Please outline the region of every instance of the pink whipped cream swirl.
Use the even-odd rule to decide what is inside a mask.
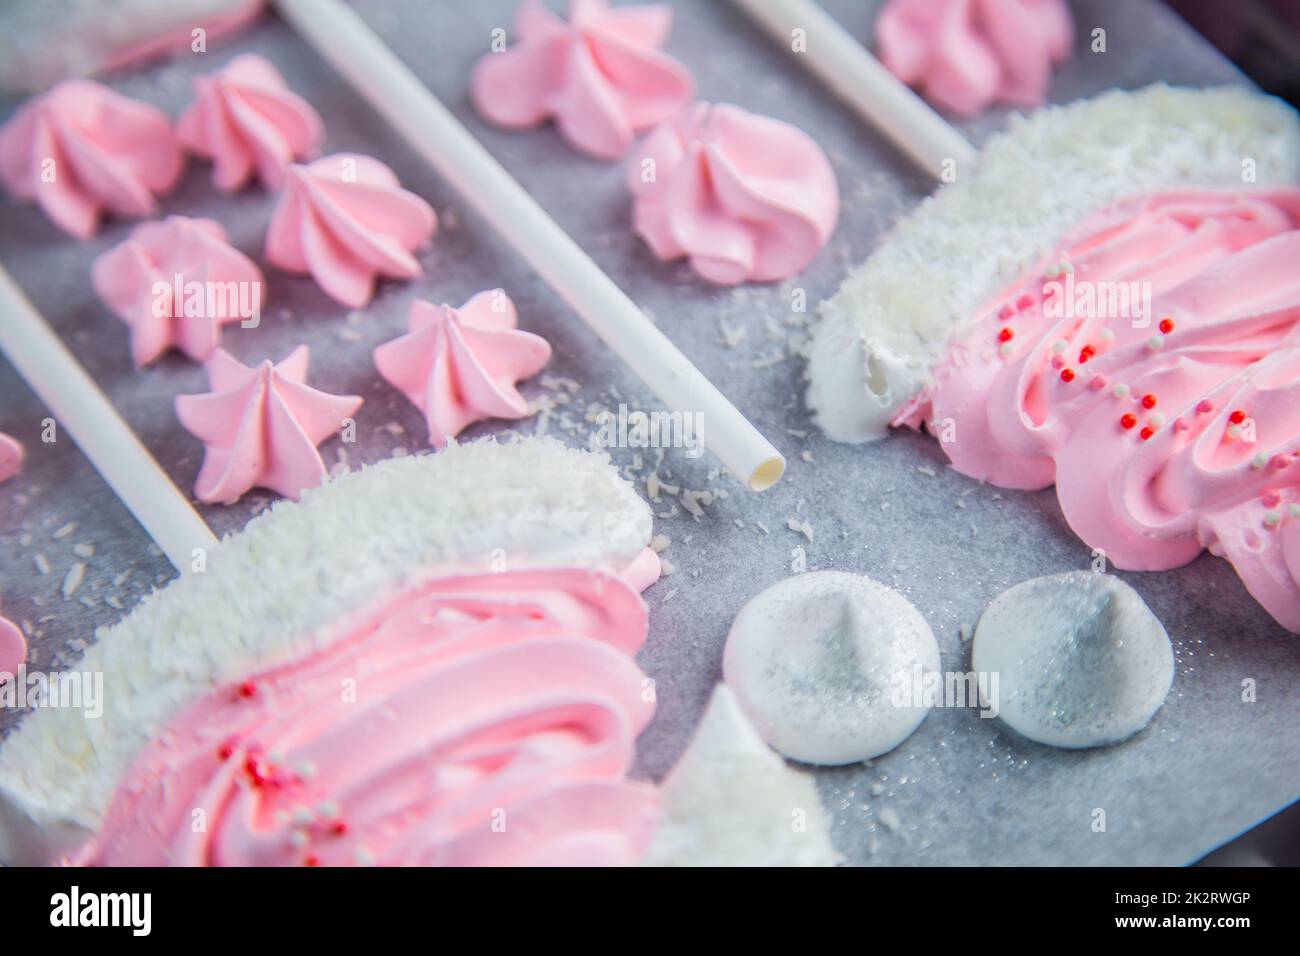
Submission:
[[[421,274],[421,267],[412,252],[432,238],[437,226],[437,215],[425,200],[402,188],[395,174],[382,162],[360,154],[339,153],[287,169],[285,188],[273,215],[266,238],[266,259],[277,267],[293,273],[309,273],[327,294],[348,307],[361,308],[371,300],[377,276],[409,280]]]
[[[541,371],[552,356],[549,344],[542,337],[518,329],[515,305],[502,290],[487,290],[476,295],[459,309],[416,299],[409,313],[409,332],[374,349],[374,362],[381,376],[405,395],[425,415],[431,445],[441,448],[471,423],[487,418],[521,419],[529,414],[528,402],[517,390],[516,383]]]
[[[697,102],[654,130],[637,148],[629,165],[629,185],[634,198],[633,227],[661,260],[685,258],[702,277],[722,285],[750,280],[775,281],[795,274],[806,266],[834,232],[840,200],[834,172],[823,150],[806,134],[788,123],[750,113],[734,105]]]
[[[156,195],[170,191],[179,180],[183,167],[183,155],[166,114],[151,105],[120,95],[99,83],[86,80],[68,80],[24,104],[0,130],[0,182],[17,199],[36,202],[55,224],[77,238],[87,239],[98,230],[103,212],[140,219],[157,213]]]
[[[1163,192],[1120,203],[1092,217],[960,330],[934,375],[934,388],[899,416],[902,423],[926,423],[960,472],[1004,487],[1034,489],[1055,484],[1065,517],[1078,536],[1125,570],[1162,570],[1188,563],[1204,548],[1231,561],[1250,593],[1287,629],[1300,632],[1300,269],[1300,189]]]
[[[306,384],[310,350],[304,344],[276,365],[269,360],[253,367],[246,366],[220,348],[206,365],[212,392],[177,396],[174,404],[181,424],[204,443],[204,458],[194,487],[196,498],[206,503],[231,504],[254,486],[270,489],[296,500],[304,489],[320,484],[328,473],[316,446],[343,428],[363,403],[363,398],[322,392]]]
[[[172,216],[160,222],[145,222],[133,228],[130,238],[97,257],[92,268],[93,285],[100,298],[130,329],[132,358],[138,368],[152,362],[173,347],[197,362],[206,362],[219,346],[222,326],[258,316],[265,299],[265,284],[260,270],[253,261],[232,246],[222,226],[213,220]]]
[[[660,51],[671,29],[672,11],[665,5],[626,6],[611,10],[603,0],[572,0],[567,23],[536,0],[525,0],[517,15],[518,42],[510,48],[486,54],[475,67],[470,91],[476,108],[490,123],[510,129],[531,128],[553,118],[565,139],[577,149],[601,159],[617,159],[626,153],[637,133],[673,115],[692,98],[694,85],[689,69]]]
[[[220,73],[195,78],[196,101],[181,114],[176,126],[179,141],[190,151],[214,162],[213,180],[219,189],[229,192],[245,187],[255,174],[266,189],[279,189],[283,184],[286,170],[292,162],[316,155],[323,139],[323,123],[313,106],[290,90],[271,62],[251,53],[234,58]]]
[[[637,862],[658,825],[658,801],[654,788],[626,780],[637,737],[654,713],[642,673],[631,659],[646,637],[646,609],[638,594],[620,578],[586,569],[541,569],[439,577],[382,600],[298,659],[223,687],[184,709],[140,755],[116,791],[102,828],[78,862],[105,865],[611,865]],[[206,827],[192,826],[201,809]]]
[[[1074,41],[1073,17],[1065,0],[890,0],[877,21],[876,32],[880,58],[888,69],[940,107],[962,115],[975,115],[997,102],[1020,106],[1040,106],[1046,99],[1053,67],[1070,58]]]

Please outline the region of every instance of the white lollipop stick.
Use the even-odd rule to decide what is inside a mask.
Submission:
[[[796,28],[805,32],[806,49],[797,56],[822,81],[933,177],[942,179],[945,161],[967,162],[976,158],[977,150],[958,131],[880,63],[841,26],[812,0],[733,0],[780,43],[790,48]]]
[[[88,459],[179,571],[192,566],[194,548],[212,549],[219,542],[183,494],[176,487],[3,267],[0,265],[0,348],[58,421],[66,429]]]
[[[276,0],[281,14],[523,257],[672,410],[701,414],[705,443],[734,475],[754,491],[763,491],[780,479],[785,459],[699,371],[438,100],[353,11],[338,0]]]

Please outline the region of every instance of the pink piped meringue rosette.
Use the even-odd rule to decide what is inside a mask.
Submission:
[[[802,270],[830,238],[838,218],[839,192],[829,158],[809,136],[788,123],[750,113],[734,105],[698,102],[658,127],[636,148],[628,167],[628,182],[633,195],[633,227],[661,260],[686,258],[701,277],[720,284],[783,279]]]
[[[396,175],[382,162],[361,154],[341,153],[321,158],[309,164],[289,166],[284,189],[268,229],[265,247],[267,261],[292,273],[310,274],[328,295],[353,309],[365,306],[373,297],[376,277],[411,279],[423,272],[413,252],[433,237],[438,221],[433,208],[419,196],[402,189]]]
[[[87,80],[68,80],[24,104],[0,129],[0,182],[16,199],[36,202],[55,224],[77,238],[86,239],[95,234],[105,213],[131,218],[149,217],[157,213],[156,197],[171,190],[179,180],[184,165],[182,152],[166,115],[149,104],[125,97],[98,83]]]
[[[22,444],[17,440],[7,434],[0,432],[0,482],[6,481],[18,474],[22,467],[25,458],[25,454]]]
[[[153,362],[168,349],[177,349],[196,362],[206,362],[219,346],[222,326],[256,318],[265,300],[265,285],[261,271],[254,262],[230,245],[225,230],[214,220],[173,216],[162,221],[143,223],[133,229],[130,238],[97,257],[92,268],[93,285],[100,298],[130,329],[132,356],[137,368]]]
[[[187,150],[213,162],[213,180],[218,188],[229,193],[244,188],[255,175],[266,189],[278,189],[283,185],[287,168],[295,161],[311,158],[318,152],[325,133],[318,113],[308,102],[290,90],[275,67],[263,57],[248,53],[234,58],[221,72],[195,78],[196,101],[182,113],[175,128],[180,142]]]
[[[8,682],[12,675],[17,675],[27,658],[28,645],[22,630],[12,621],[0,613],[0,686]]]
[[[694,85],[689,69],[661,51],[671,29],[672,11],[662,4],[611,8],[602,0],[572,0],[567,23],[536,0],[525,0],[517,14],[518,43],[508,49],[484,55],[474,69],[470,94],[479,113],[492,124],[511,129],[527,129],[552,119],[565,139],[578,150],[601,159],[616,160],[628,151],[636,133],[672,116],[692,98]]]
[[[103,825],[76,862],[94,865],[616,865],[636,863],[648,847],[658,823],[659,799],[653,787],[627,780],[637,737],[653,716],[653,699],[644,694],[645,677],[632,659],[648,633],[645,605],[629,583],[607,573],[578,567],[441,575],[376,603],[295,660],[222,686],[183,710],[145,750],[119,784]],[[349,678],[358,682],[357,698],[346,700],[339,690]],[[197,832],[191,823],[195,808],[204,809],[207,825]]]
[[[499,289],[479,293],[458,309],[416,299],[409,313],[409,332],[374,349],[374,362],[381,376],[405,395],[426,416],[430,444],[439,448],[473,422],[488,418],[521,419],[529,414],[528,404],[515,384],[538,373],[550,360],[551,348],[542,337],[518,329],[515,304]]]
[[[360,397],[331,395],[306,385],[309,349],[301,345],[277,365],[267,361],[250,368],[219,348],[207,365],[212,391],[205,394],[176,396],[176,412],[183,426],[204,443],[204,459],[193,491],[202,502],[230,504],[255,485],[297,500],[303,490],[321,483],[328,474],[316,446],[345,426],[364,401]]]
[[[907,84],[917,87],[928,100],[953,113],[972,117],[998,102],[1030,108],[1045,103],[1053,67],[1070,58],[1074,42],[1073,20],[1066,0],[890,0],[880,14],[875,28],[880,57],[885,66]]]
[[[934,386],[899,416],[899,423],[929,426],[959,472],[1004,487],[1034,489],[1055,485],[1066,520],[1081,539],[1124,570],[1162,570],[1187,564],[1205,549],[1229,559],[1252,596],[1286,628],[1300,633],[1300,271],[1300,188],[1272,190],[1189,190],[1136,197],[1092,216],[960,330],[934,374]]]

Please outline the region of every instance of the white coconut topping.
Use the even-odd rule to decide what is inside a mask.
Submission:
[[[1280,101],[1239,88],[1181,89],[1159,84],[1136,92],[1112,91],[1075,104],[1039,110],[988,141],[972,170],[958,169],[956,181],[940,189],[893,229],[881,245],[822,307],[810,354],[808,402],[827,437],[851,443],[880,438],[899,410],[928,384],[930,371],[959,323],[1051,248],[1069,229],[1106,205],[1130,195],[1174,186],[1237,186],[1252,182],[1270,185],[1300,183],[1300,123],[1295,112]]]
[[[829,837],[830,817],[820,801],[813,778],[790,767],[761,740],[725,684],[717,686],[693,740],[663,785],[663,818],[644,863],[648,865],[671,866],[833,866],[843,861]]]
[[[141,749],[184,707],[209,690],[325,644],[350,615],[404,586],[446,568],[576,565],[622,570],[651,540],[649,508],[611,466],[607,456],[574,450],[548,438],[502,445],[491,440],[451,446],[437,454],[389,460],[307,491],[299,504],[282,500],[208,555],[206,572],[186,574],[145,600],[86,651],[76,670],[104,673],[103,715],[95,720],[72,708],[34,710],[0,747],[0,863],[46,862],[83,843],[99,825],[117,784]]]

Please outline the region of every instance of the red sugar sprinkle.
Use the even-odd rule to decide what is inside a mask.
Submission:
[[[1147,440],[1154,435],[1154,430],[1150,426],[1146,426],[1140,431],[1139,436],[1143,441]]]
[[[223,743],[218,750],[218,756],[220,760],[225,761],[229,759],[234,753],[234,745],[227,743]]]
[[[1145,394],[1141,400],[1142,406],[1146,409],[1152,409],[1156,407],[1158,399],[1154,394]]]
[[[1080,363],[1085,363],[1095,356],[1096,352],[1095,347],[1088,345],[1083,347],[1078,358]]]
[[[1006,342],[1011,340],[1014,336],[1014,330],[1009,327],[1004,327],[999,331],[998,338],[999,342]]]
[[[332,825],[332,830],[335,835],[340,836],[346,835],[349,831],[349,826],[345,821],[339,820]]]
[[[258,689],[252,680],[243,682],[240,686],[239,692],[242,697],[249,698],[255,695]]]
[[[1060,376],[1061,380],[1067,383],[1072,382],[1075,377],[1075,373],[1073,369],[1069,368],[1066,368],[1061,371]]]
[[[1158,328],[1162,334],[1169,334],[1175,329],[1175,322],[1170,318],[1165,318],[1160,321]]]
[[[1126,413],[1120,418],[1120,423],[1123,428],[1127,430],[1130,430],[1136,426],[1138,422],[1137,416],[1131,413]]]
[[[304,865],[310,867],[316,867],[320,865],[320,858],[315,854],[309,854],[304,861]]]
[[[1233,424],[1240,424],[1245,420],[1246,416],[1245,411],[1238,409],[1232,412],[1229,417],[1229,421]]]

